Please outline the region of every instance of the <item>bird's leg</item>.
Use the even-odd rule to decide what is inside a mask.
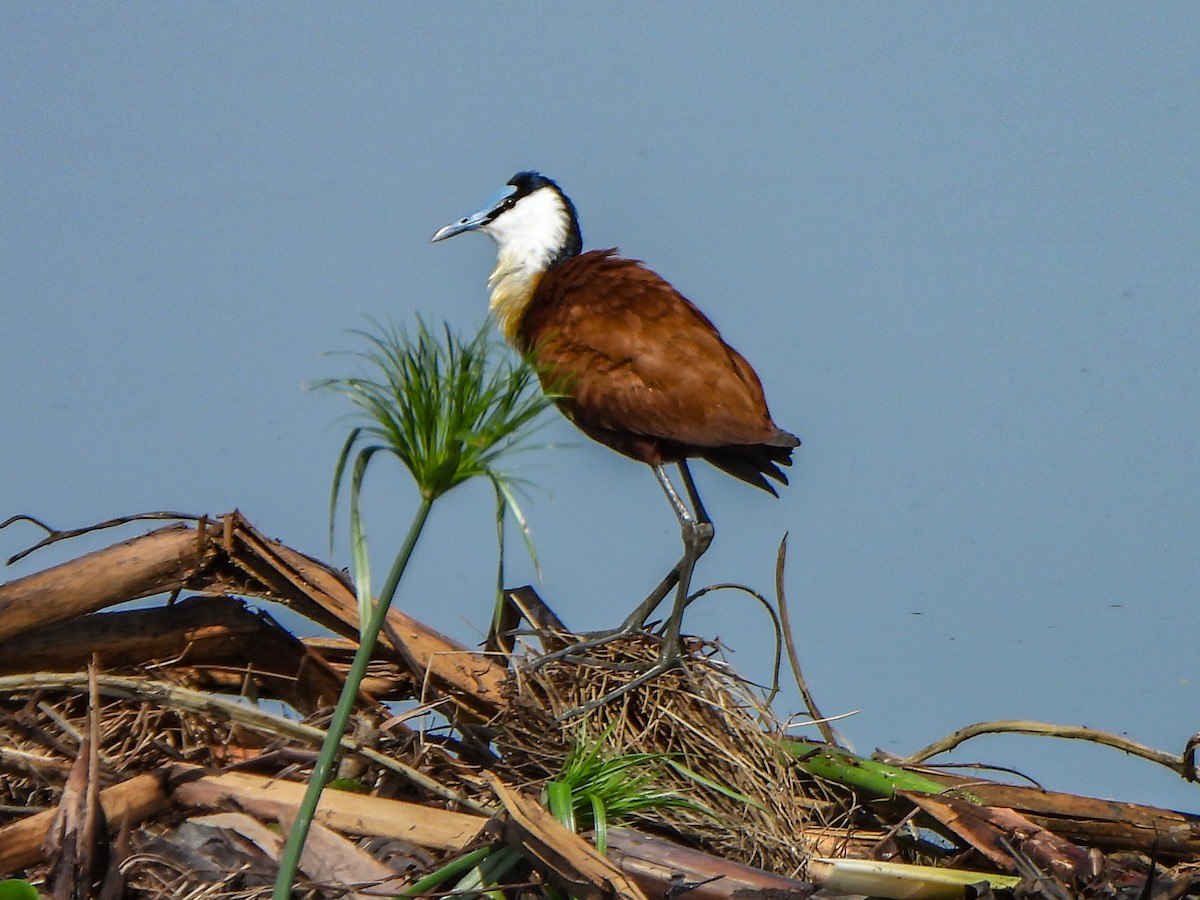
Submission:
[[[655,473],[680,522],[684,546],[684,555],[668,576],[618,630],[618,634],[630,634],[643,629],[647,618],[662,601],[673,586],[677,589],[673,605],[662,632],[662,645],[656,662],[632,679],[600,697],[559,714],[558,720],[562,721],[606,704],[628,693],[662,674],[683,665],[683,651],[680,632],[683,614],[690,599],[690,583],[696,563],[710,545],[714,535],[713,526],[699,498],[693,479],[685,461],[679,461],[679,466],[695,515],[687,509],[661,466],[655,466]]]
[[[643,631],[646,622],[674,587],[683,586],[676,598],[678,616],[673,608],[672,619],[681,618],[693,569],[697,560],[707,549],[714,535],[712,524],[700,500],[686,462],[677,463],[683,476],[685,488],[695,510],[694,514],[689,511],[661,464],[652,466],[658,481],[680,524],[684,546],[684,555],[649,595],[616,629],[598,634],[533,660],[531,666],[538,667],[549,662],[577,654]],[[679,651],[678,624],[676,620],[675,650]]]
[[[674,604],[663,630],[663,653],[660,662],[670,658],[678,661],[682,653],[680,632],[683,614],[690,597],[690,582],[696,563],[710,545],[714,535],[712,523],[700,499],[686,461],[681,460],[678,464],[684,483],[695,513],[694,517],[690,516],[686,508],[672,490],[667,496],[673,496],[680,522],[685,552],[676,569],[678,573],[678,582]],[[663,472],[660,476],[666,490],[672,487]]]
[[[684,555],[651,594],[627,618],[620,630],[627,635],[644,628],[646,620],[660,605],[672,588],[677,588],[676,606],[687,596],[695,563],[711,543],[714,533],[711,522],[696,490],[693,478],[685,461],[679,461],[678,466],[695,513],[690,512],[661,465],[654,466],[654,472],[680,524],[684,548]],[[677,615],[673,608],[672,617]],[[680,617],[683,609],[678,609]]]
[[[694,511],[695,519],[698,523],[707,524],[709,528],[711,543],[712,523],[703,504],[700,499],[693,479],[685,460],[681,460],[678,464],[690,502]]]

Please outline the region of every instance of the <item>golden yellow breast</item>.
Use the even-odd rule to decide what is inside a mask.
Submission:
[[[508,265],[501,259],[488,281],[491,288],[489,307],[509,343],[514,343],[520,321],[530,301],[543,273],[539,272],[531,273],[522,268]]]

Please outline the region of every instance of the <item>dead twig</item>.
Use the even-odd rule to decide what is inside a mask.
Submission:
[[[1195,761],[1197,747],[1200,746],[1200,732],[1190,737],[1186,745],[1182,756],[1183,766],[1182,775],[1186,780],[1193,781],[1197,781],[1197,771]]]
[[[828,719],[822,715],[802,673],[793,635],[784,588],[784,579],[788,533],[786,532],[780,542],[777,558],[775,574],[776,590],[780,624],[782,630],[792,672],[810,717],[817,726],[826,742],[833,746],[840,746]]]
[[[191,514],[168,511],[156,511],[118,517],[80,528],[65,530],[55,529],[30,515],[20,514],[12,516],[0,524],[0,530],[19,521],[26,521],[47,532],[47,537],[6,560],[6,565],[12,565],[36,551],[59,541],[73,538],[96,531],[145,520],[167,520],[198,521],[203,517]]]
[[[1088,741],[1111,747],[1169,768],[1188,780],[1195,780],[1194,758],[1191,767],[1186,759],[1148,746],[1118,735],[1082,726],[1059,725],[1023,720],[996,720],[974,724],[960,729],[901,760],[900,765],[917,765],[940,753],[946,752],[979,735],[997,733],[1014,733],[1055,737],[1066,739]],[[1195,744],[1189,741],[1189,747],[1194,757]]]
[[[763,702],[763,706],[770,707],[779,691],[780,672],[782,656],[783,640],[782,625],[779,617],[765,596],[747,586],[734,583],[717,583],[697,590],[687,600],[687,607],[708,593],[723,590],[741,591],[755,600],[764,608],[771,620],[775,634],[774,653],[772,667],[772,682],[767,695]]]

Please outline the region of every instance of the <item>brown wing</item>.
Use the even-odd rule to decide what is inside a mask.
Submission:
[[[616,257],[610,250],[589,252],[555,266],[543,274],[518,329],[518,341],[543,366],[565,380],[570,397],[565,410],[584,431],[630,455],[646,457],[619,444],[622,439],[650,438],[681,445],[681,455],[703,455],[703,448],[771,443],[783,434],[771,421],[760,381],[747,362],[722,340],[716,328],[697,308],[660,277],[636,261]]]

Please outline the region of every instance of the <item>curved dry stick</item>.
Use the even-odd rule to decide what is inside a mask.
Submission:
[[[1192,781],[1198,780],[1195,760],[1197,747],[1200,747],[1200,732],[1190,738],[1186,744],[1182,758],[1183,764],[1182,776],[1187,780]]]
[[[816,724],[826,742],[832,746],[840,746],[828,719],[821,714],[802,674],[793,636],[784,589],[784,577],[788,534],[785,532],[778,550],[776,566],[776,589],[780,620],[790,663],[794,677],[810,717]]]
[[[699,589],[687,598],[685,605],[689,606],[696,600],[708,593],[721,590],[733,590],[745,593],[762,605],[772,621],[775,635],[775,648],[772,669],[773,675],[771,687],[766,700],[766,706],[770,707],[779,691],[782,644],[782,628],[780,620],[770,603],[763,595],[744,585],[733,583],[718,583]]]
[[[997,720],[978,723],[960,729],[901,760],[900,765],[920,764],[937,754],[949,751],[973,737],[993,733],[1013,733],[1048,736],[1076,740],[1084,740],[1111,747],[1169,768],[1188,780],[1195,780],[1194,766],[1190,772],[1185,758],[1149,747],[1115,734],[1081,726],[1056,725],[1024,720]]]
[[[183,513],[167,511],[141,513],[116,518],[80,528],[68,530],[56,530],[30,515],[20,514],[12,516],[0,524],[0,530],[18,521],[27,521],[46,531],[48,535],[40,541],[6,560],[6,565],[11,565],[38,550],[51,544],[103,529],[121,526],[133,522],[145,520],[165,520],[198,521],[205,517]]]

